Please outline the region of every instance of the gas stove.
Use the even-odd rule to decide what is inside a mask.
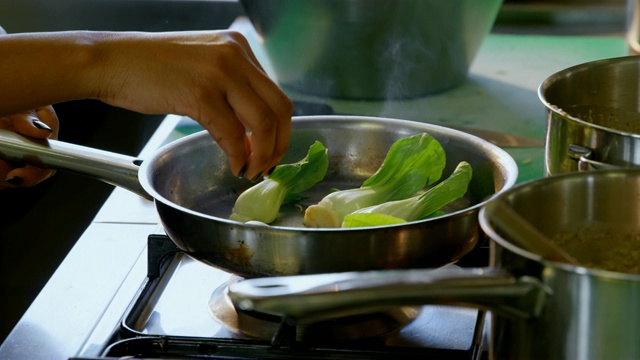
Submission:
[[[485,313],[475,309],[441,306],[409,307],[295,327],[278,318],[268,315],[237,312],[226,295],[227,284],[240,278],[221,270],[194,260],[178,250],[166,235],[151,234],[147,240],[147,276],[114,332],[98,358],[134,358],[157,359],[163,358],[248,359],[375,359],[415,358],[480,359],[486,356],[483,350],[487,323]],[[488,259],[488,246],[481,245],[453,266],[486,266]]]

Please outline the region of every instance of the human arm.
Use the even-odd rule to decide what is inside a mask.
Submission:
[[[57,139],[59,123],[57,115],[51,105],[5,116],[0,116],[0,129],[10,130],[33,138],[44,139],[48,138]],[[56,171],[35,167],[29,165],[14,167],[15,165],[0,159],[0,190],[7,188],[25,186],[32,186],[37,184],[53,175]],[[0,35],[5,35],[6,31],[0,26]]]
[[[290,134],[292,105],[290,100],[266,74],[251,51],[245,38],[233,31],[175,32],[164,33],[71,31],[64,32],[19,34],[0,36],[0,53],[4,54],[0,66],[0,74],[3,80],[0,85],[0,116],[70,100],[83,99],[98,99],[106,103],[134,111],[151,114],[176,114],[189,116],[202,124],[227,154],[233,172],[251,178],[267,174],[280,160],[286,151]]]

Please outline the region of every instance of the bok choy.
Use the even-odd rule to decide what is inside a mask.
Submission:
[[[321,142],[317,141],[311,145],[305,158],[295,163],[278,165],[271,174],[262,181],[242,192],[235,202],[230,219],[242,222],[256,221],[268,224],[274,222],[278,217],[280,208],[286,199],[299,197],[300,193],[310,188],[323,179],[328,169],[328,157],[327,150]]]
[[[401,223],[423,219],[438,214],[442,214],[438,211],[448,204],[464,196],[467,190],[472,177],[472,168],[470,164],[464,161],[459,163],[451,176],[422,194],[407,199],[387,202],[382,204],[361,209],[345,216],[342,227],[355,227],[388,225]]]
[[[316,204],[308,207],[304,215],[304,225],[308,227],[331,228],[340,227],[345,216],[357,210],[389,201],[403,199],[410,197],[426,186],[439,180],[446,163],[446,158],[444,150],[438,141],[426,133],[422,133],[400,139],[392,145],[379,169],[358,188],[336,191],[329,194]]]

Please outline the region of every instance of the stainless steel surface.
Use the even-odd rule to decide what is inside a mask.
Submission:
[[[500,8],[502,0],[451,0],[444,3],[437,0],[380,0],[373,7],[369,1],[314,0],[301,2],[296,0],[240,0],[262,39],[281,86],[309,94],[352,99],[408,98],[440,92],[461,84],[466,78],[469,69],[485,36],[489,33]]]
[[[591,152],[589,159],[609,166],[626,167],[635,167],[640,165],[640,116],[637,111],[640,107],[640,57],[628,56],[583,63],[560,71],[551,75],[540,85],[538,95],[546,110],[547,123],[545,153],[545,175],[551,175],[579,170],[579,160],[570,151],[572,146],[580,146]]]
[[[154,158],[143,163],[141,170],[143,185],[155,199],[165,230],[180,249],[200,260],[244,277],[250,277],[361,270],[442,266],[456,260],[473,248],[482,235],[477,224],[477,210],[492,196],[512,186],[517,178],[517,166],[508,154],[494,145],[465,133],[433,125],[394,119],[339,116],[294,117],[291,141],[285,162],[295,161],[305,155],[312,141],[321,141],[329,151],[329,168],[326,178],[305,195],[306,199],[300,204],[305,207],[318,201],[332,188],[357,188],[377,170],[392,144],[400,138],[425,131],[441,142],[447,156],[447,165],[443,174],[450,174],[460,161],[468,161],[475,171],[467,195],[451,207],[451,212],[440,217],[393,226],[351,229],[305,228],[302,224],[302,214],[296,206],[282,207],[279,219],[270,227],[238,223],[227,219],[238,193],[250,186],[249,182],[237,180],[228,170],[223,153],[215,147],[205,133],[183,138],[162,149]]]
[[[147,192],[143,189],[138,178],[138,165],[142,160],[133,157],[56,140],[42,141],[35,141],[11,131],[0,129],[0,155],[3,159],[20,163],[44,164],[45,166],[59,170],[68,171],[88,176],[104,182],[122,187],[147,199],[151,199]]]
[[[540,256],[514,246],[508,237],[499,233],[492,225],[492,204],[488,204],[480,213],[480,223],[497,246],[493,256],[496,264],[541,279],[549,292],[538,316],[535,320],[524,321],[519,319],[503,317],[493,317],[493,343],[491,348],[496,358],[617,359],[630,359],[640,357],[640,344],[637,340],[640,333],[640,308],[636,300],[640,294],[640,275],[611,272],[544,261]],[[639,232],[640,228],[640,170],[635,169],[609,171],[579,172],[560,174],[519,185],[497,197],[508,203],[516,211],[549,237],[560,231],[584,231],[591,225],[606,225],[621,229],[620,235],[612,230],[609,241],[629,231]],[[588,242],[581,245],[583,248],[593,246]]]
[[[640,54],[640,0],[626,0],[627,7],[626,36],[627,42],[631,50],[635,54]]]
[[[492,240],[492,267],[471,269],[404,270],[246,279],[230,286],[230,297],[239,308],[281,315],[295,322],[310,322],[336,315],[346,315],[389,307],[422,304],[451,304],[492,309],[492,331],[489,356],[494,359],[628,359],[639,358],[640,309],[636,299],[640,296],[639,275],[599,270],[550,261],[517,246],[492,226],[493,210],[498,201],[504,201],[522,216],[550,236],[559,231],[577,231],[593,224],[605,224],[639,230],[640,199],[640,169],[611,171],[581,172],[553,176],[518,185],[498,195],[483,208],[479,215],[481,224]]]
[[[518,278],[503,269],[485,268],[469,269],[454,268],[397,270],[388,271],[352,272],[298,276],[272,277],[242,280],[230,286],[229,295],[238,309],[280,316],[296,324],[308,324],[333,318],[357,315],[402,306],[413,306],[427,304],[444,304],[449,305],[468,304],[481,307],[488,307],[508,315],[529,318],[533,316],[544,290],[536,279],[524,277]]]
[[[510,206],[499,200],[493,200],[491,204],[492,212],[492,221],[500,231],[504,232],[516,246],[539,255],[548,260],[562,262],[574,265],[578,265],[577,261],[570,255],[560,247],[554,243],[544,234],[527,220],[514,211]]]
[[[597,170],[612,169],[618,169],[623,167],[609,164],[604,162],[592,160],[593,150],[574,144],[570,144],[567,152],[569,157],[573,160],[577,161],[578,166],[578,170],[583,171]]]
[[[57,169],[74,171],[116,184],[120,180],[129,190],[137,186],[136,175],[144,189],[155,201],[159,216],[167,234],[180,249],[199,260],[245,277],[361,270],[442,266],[455,261],[472,249],[482,236],[477,221],[477,212],[487,199],[515,184],[518,172],[514,160],[503,150],[483,140],[461,132],[437,126],[393,119],[331,116],[296,117],[293,122],[292,139],[285,162],[292,162],[302,158],[313,141],[320,140],[330,151],[330,167],[324,180],[307,193],[301,206],[307,206],[320,200],[333,188],[357,188],[377,170],[394,141],[409,135],[426,132],[441,142],[448,158],[444,173],[447,177],[460,161],[467,161],[474,168],[474,175],[464,198],[450,204],[447,215],[395,226],[352,229],[309,229],[302,226],[302,215],[296,206],[283,207],[279,218],[270,228],[227,220],[238,194],[253,184],[233,176],[228,166],[225,154],[205,131],[185,137],[163,147],[141,165],[139,173],[134,159],[91,150],[53,140],[43,143],[32,142],[11,133],[1,132],[0,151],[9,159],[34,161]],[[361,254],[354,259],[353,253]]]

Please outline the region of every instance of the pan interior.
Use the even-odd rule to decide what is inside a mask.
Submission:
[[[282,163],[296,162],[305,156],[310,145],[317,140],[322,142],[328,149],[330,160],[329,170],[324,180],[302,195],[306,198],[299,203],[286,204],[282,207],[280,217],[273,226],[302,227],[303,212],[308,205],[316,203],[333,189],[344,189],[360,187],[363,181],[372,175],[382,163],[391,145],[398,139],[423,132],[427,132],[441,142],[447,156],[447,165],[442,178],[448,177],[460,161],[467,161],[473,166],[474,174],[467,195],[449,206],[446,212],[454,212],[478,205],[499,190],[514,185],[517,170],[510,169],[512,159],[499,148],[470,135],[442,127],[405,121],[378,120],[357,118],[323,117],[316,119],[308,118],[294,121],[289,150]],[[160,196],[169,202],[199,213],[221,219],[227,219],[238,195],[253,184],[245,179],[239,179],[231,174],[225,155],[206,133],[198,133],[167,148],[149,168],[153,168],[152,186]]]

